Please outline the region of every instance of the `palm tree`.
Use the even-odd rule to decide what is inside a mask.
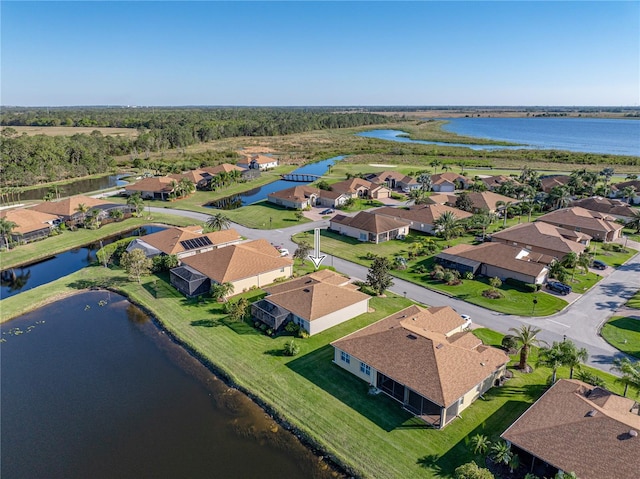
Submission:
[[[484,241],[486,235],[486,231],[488,227],[492,224],[492,218],[488,211],[484,211],[473,215],[468,221],[469,225],[473,227],[482,229],[482,240]]]
[[[109,217],[115,221],[117,222],[122,220],[124,216],[124,212],[120,209],[113,209],[109,211]]]
[[[640,393],[640,361],[633,361],[626,357],[615,358],[611,370],[621,373],[621,377],[616,380],[625,385],[623,396],[626,396],[629,386],[634,387],[639,395]]]
[[[603,177],[604,177],[605,192],[607,196],[608,195],[609,189],[609,182],[611,178],[614,174],[614,169],[611,167],[607,167],[600,171],[599,175]]]
[[[421,184],[421,190],[425,192],[426,192],[430,191],[432,187],[432,183],[431,176],[427,173],[422,173],[417,177],[417,181]]]
[[[574,369],[580,369],[581,365],[587,361],[589,356],[588,352],[586,348],[578,348],[573,342],[569,340],[562,341],[562,348],[564,351],[564,365],[570,368],[570,379],[573,379]]]
[[[128,205],[134,208],[136,216],[140,216],[141,209],[142,211],[144,207],[144,201],[141,196],[140,193],[135,193],[127,198],[127,205]]]
[[[637,195],[636,194],[636,188],[633,186],[626,186],[622,191],[622,196],[627,199],[627,203],[631,204],[633,200]]]
[[[476,434],[471,437],[470,441],[473,453],[481,455],[485,455],[491,444],[487,436],[480,434]]]
[[[78,220],[79,222],[83,222],[84,221],[86,217],[86,213],[89,211],[89,207],[83,203],[79,203],[75,210],[75,211],[79,213],[80,213]]]
[[[437,172],[437,168],[443,164],[439,159],[435,159],[430,162],[430,167],[431,165],[434,169],[434,174],[438,173]]]
[[[545,343],[536,337],[542,330],[530,325],[522,325],[519,329],[511,328],[510,331],[514,332],[514,337],[518,344],[520,353],[519,369],[523,370],[527,370],[527,362],[530,350],[533,347]]]
[[[210,216],[206,222],[206,226],[214,231],[218,231],[230,228],[231,222],[228,217],[221,213],[217,213],[214,215]]]
[[[435,229],[437,234],[447,240],[457,236],[461,234],[463,230],[462,226],[455,215],[452,211],[446,211],[439,216],[434,222]]]
[[[502,207],[503,221],[503,227],[506,227],[506,224],[509,211],[513,203],[510,201],[500,201],[496,202],[496,208],[501,207]]]
[[[626,223],[626,226],[630,228],[635,228],[636,232],[636,233],[640,233],[640,210],[633,210],[633,215],[630,220]]]
[[[495,443],[491,446],[491,456],[494,461],[499,464],[503,464],[508,465],[512,459],[513,455],[510,449],[510,446],[504,441],[502,440]]]
[[[561,263],[564,268],[570,269],[572,270],[572,274],[571,279],[573,280],[575,272],[575,269],[578,263],[578,255],[574,252],[569,252],[563,259]]]
[[[428,194],[427,190],[421,189],[415,189],[410,191],[408,195],[408,202],[413,201],[414,205],[424,204],[427,202]]]
[[[226,301],[226,297],[231,295],[234,291],[234,285],[228,281],[224,283],[214,283],[211,287],[211,293],[214,300],[221,301]]]
[[[592,259],[589,253],[585,251],[582,251],[578,257],[577,261],[577,265],[584,269],[584,274],[588,273],[588,269],[591,264]]]
[[[180,196],[187,196],[192,193],[195,189],[195,185],[187,178],[181,178],[178,185],[180,193]]]
[[[539,353],[537,364],[539,366],[545,366],[551,368],[553,373],[552,380],[552,384],[555,384],[557,377],[557,371],[559,367],[564,366],[570,367],[570,377],[573,378],[573,370],[588,359],[588,353],[585,348],[578,349],[572,341],[565,340],[561,342],[553,342],[552,348],[542,348]]]
[[[556,209],[564,208],[568,206],[571,200],[571,195],[567,187],[561,186],[556,186],[551,189],[548,198],[548,200],[553,206]]]
[[[18,224],[12,221],[8,220],[4,217],[0,217],[0,235],[4,238],[6,250],[10,249],[9,248],[9,239],[13,230],[18,227]]]

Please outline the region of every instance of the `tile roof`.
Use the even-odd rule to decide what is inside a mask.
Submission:
[[[591,197],[578,200],[572,202],[572,206],[577,206],[588,210],[611,215],[633,217],[635,209],[628,204],[619,200],[603,198],[604,197]]]
[[[510,360],[503,351],[482,345],[475,337],[466,343],[461,337],[473,334],[465,332],[447,337],[443,332],[452,325],[464,323],[461,317],[456,322],[452,318],[457,314],[450,307],[425,309],[418,306],[412,306],[332,343],[334,347],[344,351],[441,406],[448,407]]]
[[[209,166],[201,168],[201,170],[206,172],[212,175],[217,175],[224,172],[228,173],[232,171],[245,171],[244,169],[235,165],[225,163],[215,166]]]
[[[263,155],[257,154],[259,155],[254,155],[252,156],[250,161],[254,161],[259,164],[268,164],[274,162],[278,162],[277,158],[270,157]]]
[[[568,175],[551,175],[545,176],[540,178],[542,192],[543,191],[547,193],[551,191],[554,187],[559,186],[566,186],[569,182],[571,177]]]
[[[520,272],[537,278],[543,271],[554,259],[549,256],[527,251],[521,247],[514,247],[502,243],[492,242],[477,245],[459,244],[441,251],[436,257],[447,259],[453,259],[446,256],[465,258],[480,263],[501,268],[508,271],[516,272]]]
[[[166,176],[164,177],[152,177],[144,178],[135,183],[127,185],[123,188],[127,191],[137,191],[160,192],[170,193],[174,190],[171,185],[177,179]]]
[[[311,195],[320,196],[321,190],[317,188],[312,187],[305,185],[300,185],[277,191],[269,194],[268,197],[278,198],[296,202],[303,202],[308,199]]]
[[[518,203],[517,199],[495,193],[488,191],[482,192],[468,192],[467,194],[472,203],[473,207],[482,210],[488,210],[493,211],[498,208],[497,203],[501,202],[508,203]]]
[[[401,182],[407,184],[419,184],[417,180],[412,177],[396,171],[384,171],[377,173],[373,174],[368,177],[368,180],[374,183],[381,184],[385,184],[386,180],[393,179],[397,182]]]
[[[349,306],[368,300],[370,296],[355,290],[334,284],[337,280],[343,282],[347,279],[337,273],[317,275],[312,274],[297,279],[265,288],[266,292],[270,294],[265,300],[283,308],[306,320],[312,321],[343,309]]]
[[[451,194],[441,193],[431,194],[427,199],[428,202],[434,204],[446,204],[455,205],[457,200],[458,196],[452,193]]]
[[[381,233],[408,226],[408,222],[401,220],[397,220],[390,217],[364,211],[362,211],[353,216],[347,216],[340,214],[335,215],[329,222],[352,227],[364,231],[375,233]]]
[[[530,245],[533,247],[543,248],[555,251],[564,255],[572,252],[579,254],[585,250],[586,246],[578,242],[580,240],[591,240],[590,236],[583,233],[579,233],[547,223],[541,222],[534,222],[532,223],[523,223],[492,234],[492,239],[498,239],[510,242],[516,242],[521,246]]]
[[[503,175],[494,175],[496,176],[481,177],[481,181],[490,189],[497,188],[504,183],[508,182],[512,182],[516,185],[520,185],[519,181],[512,177]]]
[[[363,187],[371,191],[381,188],[385,188],[385,187],[358,177],[335,183],[331,185],[331,191],[335,193],[339,193],[343,194],[345,193],[352,194],[356,193],[358,189]]]
[[[552,224],[556,224],[582,228],[605,233],[622,229],[623,225],[615,222],[615,218],[602,213],[592,211],[579,207],[570,207],[553,211],[538,218],[536,221],[548,222]]]
[[[263,239],[248,242],[217,249],[182,259],[182,262],[219,283],[231,282],[255,276],[264,273],[291,266],[294,261],[280,256],[279,252],[267,241]]]
[[[59,216],[37,211],[30,208],[19,208],[13,209],[0,210],[0,217],[12,222],[18,225],[11,231],[15,233],[25,234],[43,229],[48,227],[55,221],[59,220]]]
[[[78,213],[77,209],[80,204],[83,204],[89,208],[111,204],[109,202],[102,199],[93,198],[88,196],[79,195],[56,201],[45,201],[30,208],[36,211],[62,216],[71,216]]]
[[[503,438],[559,469],[574,472],[580,479],[600,479],[608,477],[623,479],[636,479],[640,470],[640,418],[637,410],[631,411],[637,404],[633,400],[614,395],[608,391],[574,380],[560,379],[502,434]],[[633,430],[639,433],[635,438],[628,433]]]
[[[182,173],[172,174],[169,175],[169,178],[175,179],[178,182],[183,179],[186,179],[195,184],[197,184],[204,179],[209,178],[210,174],[204,170],[200,169],[190,170]]]
[[[408,208],[383,207],[373,211],[377,214],[425,224],[433,224],[440,216],[446,212],[450,212],[454,214],[457,219],[470,218],[472,214],[453,207],[437,204],[432,204],[428,205],[415,205]]]
[[[199,231],[194,231],[189,228],[185,228],[173,227],[152,234],[146,235],[141,238],[144,242],[167,254],[177,254],[186,250],[180,243],[182,241],[205,237],[209,238],[213,245],[219,246],[236,241],[240,241],[242,239],[238,232],[233,229],[229,229],[202,234],[202,228],[198,227]]]
[[[432,184],[436,185],[448,182],[449,183],[454,183],[457,181],[461,181],[465,183],[469,181],[466,177],[457,173],[451,172],[445,172],[443,173],[431,175]]]
[[[637,180],[630,180],[618,183],[612,184],[611,183],[611,188],[613,191],[617,191],[621,192],[625,187],[632,186],[636,188],[637,195],[638,194],[640,194],[640,180],[636,179]]]

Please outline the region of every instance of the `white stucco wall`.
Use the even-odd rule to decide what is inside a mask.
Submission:
[[[360,302],[324,316],[308,322],[309,326],[309,330],[308,331],[310,335],[316,334],[329,328],[342,323],[360,315],[368,312],[368,298],[367,298]]]

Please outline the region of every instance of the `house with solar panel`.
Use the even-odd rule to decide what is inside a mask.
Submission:
[[[169,228],[159,232],[143,236],[132,241],[127,248],[128,252],[137,249],[143,250],[148,258],[160,255],[175,255],[180,259],[209,251],[214,249],[232,245],[239,243],[243,239],[236,230],[232,229],[223,230],[204,234],[201,226]]]

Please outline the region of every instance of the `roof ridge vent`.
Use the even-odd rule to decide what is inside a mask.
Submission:
[[[586,417],[594,417],[597,413],[598,412],[594,409],[591,410],[586,413]]]
[[[416,336],[412,334],[408,334],[407,337],[408,339],[412,339],[413,340],[417,339],[417,336]]]
[[[304,287],[303,292],[305,292],[309,293],[310,291],[310,289],[306,288],[305,289]]]
[[[628,433],[630,437],[636,437],[638,436],[638,432],[632,429]]]
[[[436,347],[436,349],[440,349],[444,346],[443,343],[439,343]]]

